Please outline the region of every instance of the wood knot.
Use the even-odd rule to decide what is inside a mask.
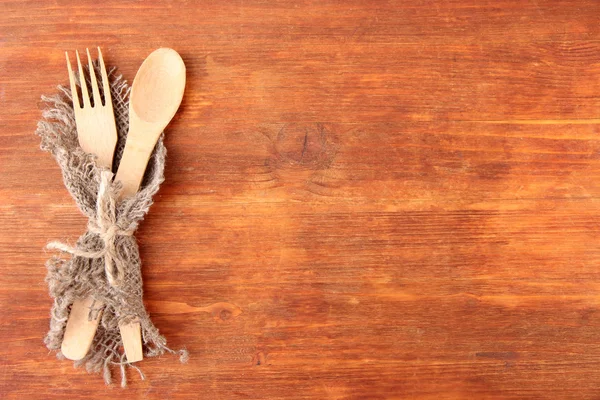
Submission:
[[[317,195],[333,197],[335,189],[340,188],[340,182],[343,178],[339,168],[333,168],[339,148],[336,124],[310,123],[286,123],[284,124],[266,124],[258,127],[256,131],[269,141],[266,144],[267,155],[262,165],[254,167],[248,171],[249,180],[255,188],[266,189],[282,189],[289,192],[293,196],[304,196],[308,193]]]
[[[227,309],[222,309],[219,314],[220,319],[224,321],[228,320],[233,316],[232,311],[231,311]]]
[[[266,355],[263,351],[259,351],[254,355],[252,360],[252,364],[256,366],[266,365]]]
[[[242,313],[241,309],[233,304],[221,302],[222,303],[217,303],[207,307],[207,311],[211,313],[214,319],[219,322],[223,322],[227,321],[236,317]]]
[[[299,123],[286,123],[279,131],[274,141],[274,149],[278,161],[289,166],[297,166],[313,170],[325,168],[330,165],[333,159],[334,155],[333,147],[331,143],[331,132],[326,128],[324,124],[318,123],[307,124]]]

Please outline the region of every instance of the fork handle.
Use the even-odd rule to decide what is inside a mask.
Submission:
[[[84,299],[77,299],[73,302],[61,346],[61,352],[67,359],[74,360],[80,360],[84,358],[88,352],[91,346],[102,314],[103,305],[100,301],[95,301],[91,295]],[[92,307],[98,310],[97,314],[92,313]]]

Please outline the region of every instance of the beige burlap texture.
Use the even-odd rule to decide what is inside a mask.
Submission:
[[[73,246],[58,242],[49,243],[48,248],[60,251],[60,255],[51,257],[46,264],[48,269],[47,280],[50,294],[54,301],[51,312],[50,329],[45,339],[48,349],[58,351],[58,357],[63,358],[60,349],[71,305],[75,299],[91,296],[98,302],[105,305],[91,349],[85,358],[75,362],[76,366],[85,365],[89,372],[102,372],[106,383],[110,385],[113,367],[121,370],[121,386],[126,387],[126,365],[134,368],[144,377],[139,368],[126,362],[118,325],[137,319],[141,324],[145,357],[151,357],[175,352],[166,346],[166,341],[153,324],[143,304],[141,265],[138,247],[133,234],[151,206],[153,197],[163,182],[166,150],[161,136],[150,159],[141,189],[135,196],[119,201],[120,184],[114,181],[112,172],[97,166],[93,156],[84,152],[78,142],[71,92],[68,88],[59,86],[59,92],[51,97],[41,96],[47,107],[43,112],[43,118],[38,124],[36,133],[41,137],[41,149],[51,153],[61,168],[64,184],[80,210],[88,219],[88,229]],[[118,134],[113,170],[118,166],[123,150],[128,129],[128,102],[130,87],[113,69],[109,77]],[[185,363],[188,357],[187,350],[180,350],[180,360]],[[99,310],[91,308],[89,317],[93,318]],[[97,68],[96,75],[101,76]]]

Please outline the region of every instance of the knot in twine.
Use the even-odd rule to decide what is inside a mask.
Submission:
[[[137,227],[137,223],[132,223],[125,229],[118,225],[116,208],[118,193],[111,185],[113,174],[109,171],[104,170],[101,174],[96,204],[96,219],[91,219],[88,223],[88,231],[99,236],[103,244],[102,248],[96,251],[91,251],[78,243],[75,247],[70,246],[64,243],[56,241],[51,242],[46,246],[47,248],[66,252],[76,256],[93,259],[104,258],[105,271],[108,282],[111,286],[118,287],[123,280],[125,274],[126,262],[126,258],[120,257],[118,252],[117,243],[119,236],[132,236]]]

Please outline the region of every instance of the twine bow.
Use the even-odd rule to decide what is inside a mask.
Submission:
[[[46,246],[47,248],[66,252],[76,256],[93,259],[104,258],[105,271],[109,285],[117,287],[121,283],[124,277],[126,265],[125,261],[126,257],[119,256],[117,244],[119,236],[132,236],[138,224],[132,224],[125,229],[119,226],[117,218],[116,206],[118,194],[111,185],[113,174],[109,171],[102,171],[101,174],[96,204],[96,219],[91,219],[88,223],[88,231],[98,235],[103,244],[102,248],[96,251],[91,251],[78,245],[73,247],[61,242],[55,241],[51,242]]]

